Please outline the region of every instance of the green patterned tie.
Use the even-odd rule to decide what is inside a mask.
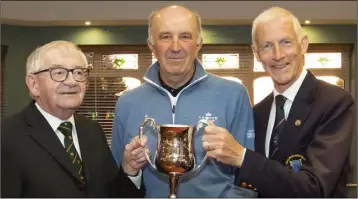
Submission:
[[[83,167],[82,162],[75,148],[72,136],[72,123],[67,121],[62,123],[61,123],[59,127],[58,128],[59,131],[65,136],[64,143],[66,151],[68,154],[72,163],[74,166],[81,180],[84,182],[84,178]]]

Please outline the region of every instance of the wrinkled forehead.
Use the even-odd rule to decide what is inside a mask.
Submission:
[[[195,17],[192,13],[188,12],[187,13],[179,12],[161,12],[156,15],[153,20],[153,29],[154,33],[168,32],[175,33],[187,32],[191,32],[194,34],[198,32]]]
[[[81,52],[76,49],[68,48],[63,48],[59,47],[61,48],[54,48],[46,50],[43,55],[43,62],[44,62],[43,66],[46,67],[50,67],[54,65],[60,65],[66,67],[87,67],[87,61],[86,59]]]
[[[285,18],[279,17],[281,18],[277,18],[270,20],[261,22],[257,24],[255,35],[256,37],[256,42],[265,42],[282,39],[286,38],[289,39],[293,39],[297,37],[296,32],[295,32],[292,20]]]

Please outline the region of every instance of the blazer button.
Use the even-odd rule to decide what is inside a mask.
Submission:
[[[85,190],[86,187],[85,184],[79,184],[78,187],[80,190]]]
[[[248,186],[249,189],[252,189],[252,185],[250,183]]]
[[[242,182],[241,185],[241,187],[246,188],[247,186],[246,182]]]

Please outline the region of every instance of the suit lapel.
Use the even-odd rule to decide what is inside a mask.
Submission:
[[[280,141],[279,148],[276,155],[275,160],[281,161],[288,156],[291,151],[291,147],[293,143],[300,140],[300,131],[306,120],[311,111],[311,107],[310,105],[314,99],[314,95],[316,83],[316,79],[310,71],[308,71],[306,76],[294,100],[289,113],[283,132],[280,137]]]
[[[39,111],[34,104],[33,100],[27,107],[24,111],[25,111],[25,118],[28,125],[30,129],[30,137],[36,142],[54,158],[61,166],[80,182],[81,182],[76,172],[74,167],[71,162],[69,157],[57,136],[42,114]]]
[[[270,113],[273,99],[273,95],[272,93],[268,96],[257,105],[254,107],[254,111],[255,131],[255,141],[256,139],[255,146],[255,151],[261,154],[265,155],[265,143],[267,131],[267,127]]]

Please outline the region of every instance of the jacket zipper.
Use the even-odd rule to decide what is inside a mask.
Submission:
[[[176,97],[174,97],[165,89],[156,84],[156,83],[145,77],[143,79],[149,83],[153,85],[166,93],[167,93],[168,96],[170,100],[172,107],[172,123],[175,124],[175,120],[176,106],[177,100],[180,94],[186,89],[190,87],[190,86],[203,79],[208,76],[207,75],[206,73],[205,75],[199,78],[193,82],[191,83],[180,91]]]

